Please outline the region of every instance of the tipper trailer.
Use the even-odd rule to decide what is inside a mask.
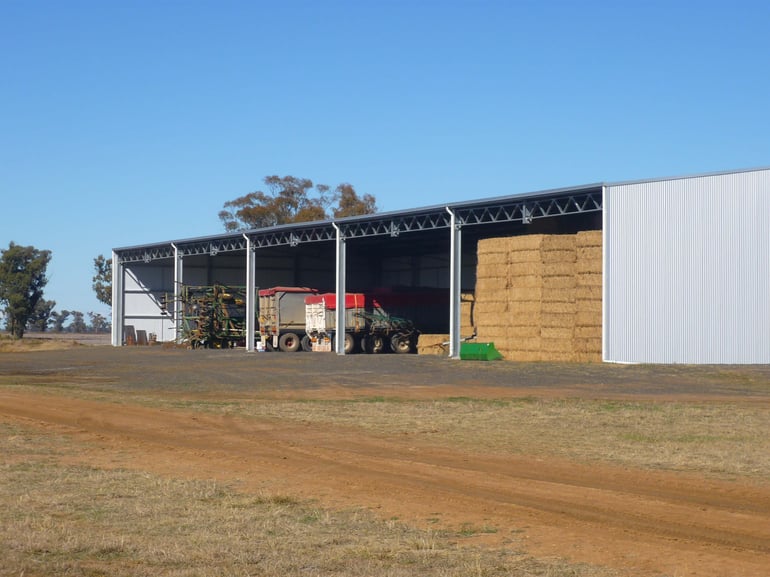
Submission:
[[[276,349],[286,352],[294,352],[300,350],[311,350],[310,343],[305,326],[306,319],[305,306],[305,297],[317,293],[317,289],[305,287],[284,287],[281,286],[259,290],[259,333],[267,349]]]
[[[389,316],[383,309],[375,297],[360,293],[346,293],[345,298],[345,310],[344,349],[346,354],[362,351],[369,353],[381,353],[390,350],[397,353],[408,353],[416,351],[418,332],[411,321],[398,317]],[[335,293],[309,295],[305,297],[306,317],[306,334],[310,341],[311,351],[327,351],[333,348],[338,333],[336,325],[336,313],[337,301]]]

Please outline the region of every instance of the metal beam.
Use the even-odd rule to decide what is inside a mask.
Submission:
[[[395,237],[407,233],[450,228],[452,219],[444,206],[397,213],[368,215],[364,217],[352,217],[331,222],[300,223],[219,236],[175,241],[183,256],[204,255],[214,256],[221,253],[245,250],[249,240],[254,247],[295,246],[306,243],[336,240],[340,230],[345,239],[382,236]],[[534,195],[506,197],[449,205],[462,227],[509,222],[529,223],[538,219],[601,211],[603,198],[601,186],[580,189],[562,190]],[[121,262],[150,262],[155,260],[174,258],[168,243],[142,246],[115,250]]]
[[[180,343],[183,337],[182,314],[183,314],[182,291],[184,277],[183,272],[183,256],[181,252],[175,244],[171,243],[174,253],[174,283],[173,292],[174,296],[173,300],[174,304],[173,310],[174,328],[174,339],[176,343]]]
[[[457,219],[455,212],[447,206],[447,211],[450,215],[450,308],[449,315],[450,321],[449,328],[450,332],[449,341],[449,358],[459,358],[460,349],[461,311],[461,226]]]
[[[122,346],[123,342],[124,320],[124,270],[123,265],[119,258],[117,253],[113,250],[112,255],[112,292],[111,296],[112,308],[112,321],[111,342],[112,346]]]
[[[248,236],[244,235],[246,242],[246,329],[246,341],[245,345],[247,353],[255,351],[255,336],[256,332],[255,321],[256,300],[255,265],[255,250]]]
[[[345,237],[341,229],[334,222],[332,224],[336,232],[336,301],[335,322],[336,328],[335,351],[337,355],[345,355],[345,328],[346,274],[346,252]]]

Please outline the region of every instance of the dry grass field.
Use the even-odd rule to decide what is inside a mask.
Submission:
[[[0,346],[0,576],[207,575],[462,576],[766,576],[770,537],[770,367],[667,367],[455,361],[424,356],[349,356],[166,349],[158,347],[116,349],[70,343],[3,350]]]

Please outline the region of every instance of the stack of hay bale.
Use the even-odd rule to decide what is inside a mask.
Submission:
[[[541,301],[542,311],[541,344],[542,360],[559,361],[573,361],[575,357],[573,341],[576,317],[576,300],[575,296],[576,278],[575,274],[576,258],[576,243],[575,235],[550,235],[543,238],[541,249],[541,258],[543,265],[543,292]]]
[[[575,360],[583,362],[590,361],[601,361],[602,357],[602,231],[586,231],[576,234],[576,250],[577,254],[576,271],[576,309],[574,345],[576,356]]]
[[[497,314],[495,322],[502,327],[502,335],[492,340],[504,358],[523,361],[540,360],[542,344],[541,327],[543,323],[543,315],[542,300],[544,287],[542,253],[543,235],[530,235],[498,239],[507,252],[508,267],[500,270],[506,272],[508,291],[502,290],[495,297],[505,301],[507,314]],[[477,290],[477,310],[482,309],[482,302],[490,298]],[[482,324],[479,318],[479,341],[486,341],[486,331],[481,330]]]
[[[510,313],[508,304],[509,280],[509,239],[504,238],[480,239],[477,249],[477,261],[474,317],[478,333],[478,341],[493,342],[501,347],[507,339],[507,335]],[[505,352],[501,350],[505,357]]]
[[[479,342],[493,342],[506,359],[521,361],[588,361],[601,360],[601,287],[602,283],[601,230],[573,235],[525,235],[514,237],[479,240],[475,303],[475,317]]]

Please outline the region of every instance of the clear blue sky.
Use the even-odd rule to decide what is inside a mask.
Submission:
[[[260,188],[265,175],[292,175],[335,186],[345,181],[376,197],[381,210],[393,210],[566,186],[770,166],[770,3],[763,1],[640,2],[476,0],[294,0],[270,1],[200,0],[62,1],[0,0],[0,245],[6,249],[10,241],[53,251],[46,297],[57,301],[57,309],[106,312],[90,288],[94,257],[118,247],[214,234],[224,231],[217,215],[224,202]]]

